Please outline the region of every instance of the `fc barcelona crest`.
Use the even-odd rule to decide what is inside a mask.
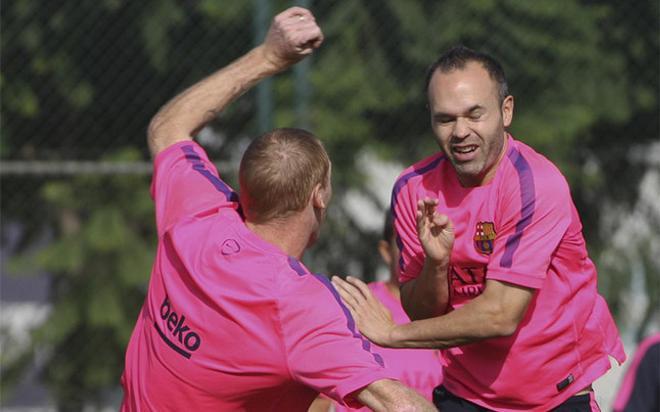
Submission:
[[[493,222],[477,222],[476,229],[474,237],[474,244],[477,251],[483,254],[490,255],[493,251],[496,234]]]

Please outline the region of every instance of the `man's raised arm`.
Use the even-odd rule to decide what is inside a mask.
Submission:
[[[180,141],[189,140],[205,125],[219,114],[226,106],[261,80],[284,70],[296,63],[319,47],[323,40],[323,35],[312,14],[304,8],[292,7],[277,15],[273,20],[263,43],[232,63],[192,86],[178,95],[160,109],[151,121],[148,130],[148,144],[153,157],[169,146]]]
[[[446,215],[439,214],[436,210],[437,204],[437,199],[426,198],[418,201],[416,215],[418,238],[424,250],[425,259],[422,271],[418,277],[401,285],[401,299],[403,308],[412,320],[417,320],[431,318],[446,313],[449,300],[448,274],[449,262],[454,240],[454,231],[452,223]]]

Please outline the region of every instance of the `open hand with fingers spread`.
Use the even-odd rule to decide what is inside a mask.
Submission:
[[[441,263],[446,264],[450,257],[454,240],[454,230],[453,225],[448,216],[438,213],[436,209],[438,203],[438,199],[425,198],[417,202],[417,214],[416,212],[418,236],[425,253],[426,258]]]
[[[319,47],[323,41],[323,34],[313,15],[309,10],[299,7],[292,7],[275,16],[263,44],[265,56],[277,69],[284,69],[294,64],[313,52],[313,50]]]
[[[333,275],[332,280],[333,285],[340,295],[343,301],[350,311],[361,333],[371,341],[383,347],[389,347],[393,344],[391,333],[397,326],[394,322],[391,314],[387,308],[375,297],[367,285],[359,279],[349,276],[345,280]]]

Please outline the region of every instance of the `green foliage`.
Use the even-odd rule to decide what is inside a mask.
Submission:
[[[332,7],[322,21],[329,46],[321,51],[314,79],[319,104],[315,106],[316,130],[357,149],[355,141],[371,146],[381,144],[387,145],[392,156],[407,154],[403,160],[408,163],[429,153],[431,136],[425,112],[424,78],[426,67],[445,50],[456,43],[493,53],[504,65],[517,102],[513,133],[548,155],[566,170],[571,164],[570,148],[591,126],[605,119],[619,123],[630,117],[630,104],[617,98],[625,92],[626,83],[620,78],[625,66],[621,50],[608,47],[600,25],[609,12],[604,5],[585,5],[577,0],[524,2],[514,1],[484,1],[402,2],[393,0],[385,2],[352,2],[343,7]],[[409,119],[413,110],[421,114]],[[418,142],[417,148],[411,148],[410,142]]]
[[[41,191],[43,206],[55,224],[56,236],[52,242],[34,254],[19,255],[10,262],[10,271],[17,272],[39,269],[54,275],[53,303],[52,315],[34,333],[34,347],[48,350],[53,355],[45,369],[46,382],[53,388],[59,405],[66,409],[79,409],[85,402],[94,401],[103,389],[116,385],[123,366],[124,351],[139,309],[144,299],[145,286],[149,275],[156,243],[152,203],[148,193],[148,183],[145,178],[118,176],[80,176],[70,180],[52,181],[43,186]],[[133,149],[119,151],[106,159],[116,161],[137,160],[140,154]],[[11,369],[11,364],[2,366]],[[14,362],[23,360],[20,356]]]
[[[174,0],[165,0],[155,4],[154,7],[149,8],[144,18],[144,25],[141,33],[143,37],[144,43],[150,57],[152,66],[156,67],[160,71],[166,71],[167,65],[167,57],[170,51],[171,44],[168,40],[168,31],[182,25],[185,18],[184,13]]]

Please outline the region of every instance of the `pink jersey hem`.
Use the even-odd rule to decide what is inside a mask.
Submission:
[[[449,391],[462,398],[476,404],[489,409],[494,409],[500,412],[520,412],[524,411],[537,412],[546,412],[558,406],[577,393],[585,389],[597,379],[605,374],[611,367],[609,358],[605,357],[599,359],[584,373],[581,376],[571,383],[570,388],[557,393],[556,397],[542,405],[531,407],[527,405],[517,407],[495,402],[486,402],[477,395],[471,394],[463,390],[463,387],[453,385],[450,381],[446,380],[444,385]]]

